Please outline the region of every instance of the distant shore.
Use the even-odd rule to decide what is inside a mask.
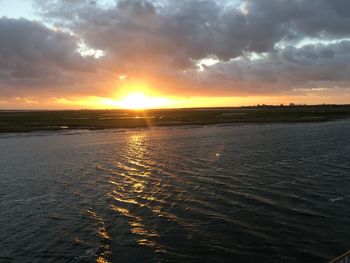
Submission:
[[[263,105],[252,107],[220,108],[169,109],[147,110],[73,110],[51,111],[0,110],[0,132],[25,132],[76,129],[100,129],[123,128],[137,128],[157,126],[198,125],[203,125],[233,123],[273,123],[296,122],[322,122],[350,118],[350,105],[339,105],[285,106],[269,106]]]

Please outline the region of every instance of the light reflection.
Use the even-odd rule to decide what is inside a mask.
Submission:
[[[102,228],[101,226],[98,232],[99,236],[103,239],[110,239],[108,232],[107,232],[105,227],[103,226]]]
[[[137,183],[133,185],[134,191],[137,193],[142,193],[144,188],[145,188],[144,185],[140,183]]]
[[[152,163],[155,163],[149,160],[149,152],[146,146],[146,139],[147,133],[137,133],[129,136],[123,151],[123,160],[119,160],[114,163],[116,167],[115,176],[118,176],[109,182],[115,187],[109,196],[116,202],[110,206],[113,211],[127,219],[130,234],[134,235],[137,245],[144,246],[151,248],[155,251],[166,251],[155,241],[159,235],[153,226],[149,226],[142,215],[143,211],[148,211],[157,214],[153,212],[153,208],[149,205],[151,201],[161,201],[152,196],[154,191],[158,189],[161,185],[157,184],[155,189],[149,192],[149,187],[152,181],[151,174]]]
[[[109,261],[108,261],[102,257],[98,257],[96,260],[96,263],[109,263]]]
[[[96,261],[98,263],[110,263],[107,259],[111,254],[110,246],[104,242],[111,239],[107,231],[105,223],[103,219],[96,213],[90,209],[89,209],[86,211],[89,216],[96,221],[99,226],[97,233],[101,241],[99,251],[96,256],[97,256]]]

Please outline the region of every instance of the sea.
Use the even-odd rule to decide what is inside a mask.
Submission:
[[[197,262],[327,262],[350,249],[350,121],[334,121],[336,122],[279,124],[248,124],[197,126],[153,127],[142,129],[88,130],[67,130],[54,132],[0,133],[0,262]]]

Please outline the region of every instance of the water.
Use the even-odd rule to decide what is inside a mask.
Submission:
[[[0,134],[0,262],[325,262],[350,249],[350,121],[326,123],[158,128],[147,130],[81,131],[58,133]]]

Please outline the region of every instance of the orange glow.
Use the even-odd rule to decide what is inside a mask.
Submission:
[[[147,96],[144,93],[140,92],[134,92],[129,94],[124,97],[119,101],[116,101],[116,105],[120,108],[127,109],[144,109],[157,108],[161,108],[165,107],[169,105],[169,99],[159,97]]]
[[[253,94],[246,96],[238,93],[236,97],[230,94],[216,94],[203,92],[200,94],[192,94],[182,93],[183,89],[177,90],[176,86],[169,88],[166,83],[157,83],[151,76],[146,78],[135,79],[126,74],[120,74],[112,81],[106,80],[98,85],[105,90],[101,94],[92,96],[62,94],[61,96],[46,94],[35,96],[31,95],[6,98],[0,96],[0,109],[107,109],[132,109],[136,110],[149,109],[180,108],[221,107],[232,107],[254,105],[260,104],[275,105],[294,103],[297,104],[315,104],[326,103],[347,104],[350,100],[350,92],[344,93],[345,89],[341,88],[337,89],[312,89],[306,90],[301,93],[294,91],[284,95],[281,94],[275,95],[268,94],[264,95]],[[205,65],[216,62],[214,60],[200,61]]]
[[[244,96],[210,97],[205,96],[197,97],[189,97],[158,95],[147,90],[142,90],[142,92],[132,91],[131,93],[115,94],[111,97],[89,96],[75,96],[43,98],[41,97],[19,97],[9,100],[0,100],[0,109],[123,109],[139,109],[162,108],[184,108],[207,107],[231,107],[264,104],[278,105],[282,104],[287,105],[292,102],[298,104],[307,104],[332,103],[340,103],[345,104],[350,101],[350,95],[337,96],[333,94],[333,96],[328,96],[326,100],[322,94],[317,94],[302,96]]]

